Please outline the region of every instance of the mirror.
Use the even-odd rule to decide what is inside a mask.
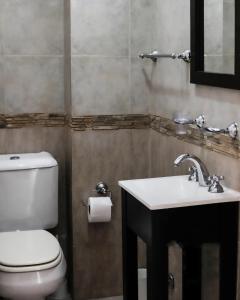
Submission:
[[[191,51],[192,55],[191,72],[191,83],[201,84],[236,89],[240,89],[240,0],[191,0]]]
[[[235,43],[235,0],[205,0],[204,3],[204,71],[207,72],[221,73],[230,74],[234,74],[234,65]]]

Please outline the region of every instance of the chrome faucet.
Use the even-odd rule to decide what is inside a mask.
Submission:
[[[202,161],[197,157],[194,155],[187,154],[183,154],[179,156],[178,156],[174,162],[174,164],[176,167],[180,166],[183,162],[188,161],[192,161],[194,164],[197,170],[197,176],[199,183],[200,186],[209,186],[210,184],[209,178],[210,176],[208,171],[206,167]]]

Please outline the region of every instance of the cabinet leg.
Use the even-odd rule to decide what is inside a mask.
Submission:
[[[229,244],[231,245],[221,245],[220,248],[220,300],[236,300],[236,290],[237,272],[236,268],[237,264],[237,253],[236,249],[237,245],[233,245]]]
[[[147,300],[168,300],[168,247],[167,243],[163,242],[158,242],[160,243],[155,243],[147,246]]]
[[[226,241],[220,245],[220,300],[236,300],[236,293],[237,271],[237,243],[233,244],[235,243],[231,242],[229,240],[227,245],[227,241]]]
[[[229,205],[222,213],[221,231],[220,248],[220,300],[236,300],[237,288],[237,264],[238,232],[238,205],[235,204],[231,206]]]
[[[137,235],[127,226],[126,207],[126,201],[125,194],[123,191],[122,202],[122,233],[123,237],[122,241],[123,245],[122,251],[123,259],[123,300],[138,300],[138,265],[137,256],[138,258],[137,251]]]

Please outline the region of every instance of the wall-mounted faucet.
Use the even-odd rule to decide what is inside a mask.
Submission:
[[[208,171],[205,165],[199,158],[194,155],[187,154],[183,154],[179,156],[178,156],[174,162],[174,164],[176,167],[180,166],[183,162],[188,161],[189,161],[193,162],[195,167],[196,167],[197,172],[197,176],[199,183],[200,186],[209,186],[210,182],[209,183],[209,178],[210,176]]]

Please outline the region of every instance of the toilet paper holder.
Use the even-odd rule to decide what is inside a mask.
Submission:
[[[108,187],[108,185],[104,182],[102,181],[97,183],[94,191],[92,192],[96,192],[98,195],[112,198],[112,194]],[[83,202],[84,206],[88,206],[88,202],[87,200],[83,200]]]

